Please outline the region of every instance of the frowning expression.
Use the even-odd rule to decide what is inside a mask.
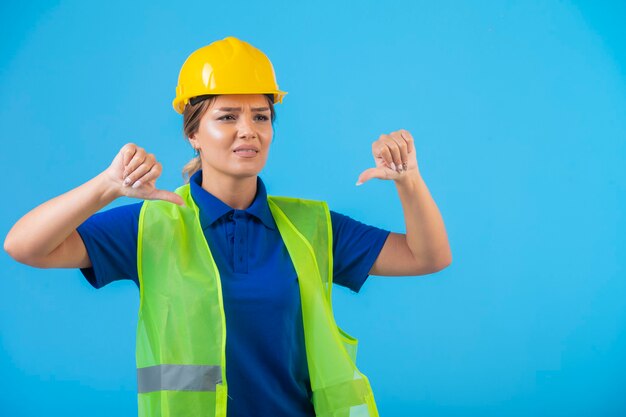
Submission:
[[[234,94],[217,96],[202,117],[197,132],[190,136],[191,143],[200,150],[203,172],[207,175],[214,175],[219,174],[238,177],[256,176],[263,168],[267,160],[269,149],[273,136],[273,128],[271,120],[271,113],[267,98],[262,94]]]

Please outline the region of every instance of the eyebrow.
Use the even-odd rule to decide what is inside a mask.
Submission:
[[[240,107],[222,107],[218,109],[216,109],[217,111],[234,112],[238,112],[242,110],[242,108]],[[253,106],[252,111],[258,112],[271,110],[269,108],[269,107],[254,107]]]

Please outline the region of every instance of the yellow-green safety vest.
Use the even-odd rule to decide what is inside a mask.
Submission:
[[[226,329],[220,275],[200,224],[198,207],[191,196],[189,183],[174,190],[184,200],[186,207],[160,200],[145,200],[140,211],[138,231],[138,273],[140,284],[140,302],[136,342],[138,417],[226,417],[227,403],[226,359],[225,355]],[[306,352],[312,392],[312,401],[317,417],[379,417],[369,379],[356,368],[357,340],[338,327],[333,317],[331,297],[332,277],[332,232],[329,208],[325,202],[287,197],[267,196],[269,207],[297,273],[301,299]]]

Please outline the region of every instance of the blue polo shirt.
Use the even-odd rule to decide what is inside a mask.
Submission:
[[[190,179],[191,196],[199,208],[201,226],[220,273],[226,321],[226,374],[229,390],[227,413],[229,417],[269,416],[278,417],[311,417],[315,415],[311,401],[311,390],[305,348],[299,287],[295,270],[268,206],[266,189],[261,178],[257,176],[257,193],[251,205],[245,210],[235,210],[202,188],[202,171],[198,171]],[[93,267],[80,269],[86,279],[97,289],[117,280],[131,279],[139,286],[137,270],[137,235],[141,202],[110,209],[93,215],[77,228],[85,245]],[[334,283],[359,292],[390,231],[361,223],[349,217],[331,210],[334,264],[333,277]]]

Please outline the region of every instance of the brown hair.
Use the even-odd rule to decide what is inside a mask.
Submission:
[[[207,98],[194,104],[188,103],[185,106],[183,113],[183,133],[185,138],[189,141],[189,136],[197,132],[199,128],[200,120],[207,110],[215,100],[218,95],[206,95]],[[193,158],[183,167],[182,174],[185,184],[189,182],[190,177],[195,173],[201,169],[201,157],[199,153]],[[265,94],[267,99],[271,114],[271,121],[273,126],[276,116],[274,106],[274,98],[273,94]]]

